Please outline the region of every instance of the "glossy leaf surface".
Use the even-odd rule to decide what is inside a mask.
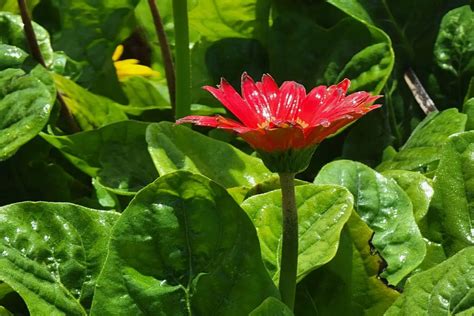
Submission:
[[[309,184],[296,187],[296,201],[298,210],[299,238],[297,279],[301,280],[310,272],[328,262],[333,258],[337,250],[340,233],[352,210],[353,200],[349,192],[342,187],[331,185],[319,185]],[[242,203],[242,207],[251,218],[257,230],[262,250],[263,259],[270,274],[276,282],[279,278],[281,251],[282,230],[281,199],[281,189],[250,197]]]
[[[385,314],[386,316],[405,315],[471,315],[473,311],[474,301],[472,294],[474,286],[474,247],[468,247],[442,263],[431,269],[416,275],[408,279],[404,292],[397,300],[393,306]]]
[[[148,123],[132,121],[125,121],[108,125],[96,130],[88,131],[66,136],[56,136],[43,133],[40,135],[52,145],[60,150],[68,160],[81,170],[92,177],[96,177],[100,183],[109,189],[119,194],[133,194],[154,180],[158,176],[146,148],[145,133]]]
[[[354,315],[382,315],[398,297],[399,293],[382,282],[378,277],[380,266],[382,259],[377,255],[372,253],[369,242],[374,232],[353,212],[343,230],[339,247],[336,256],[326,265],[308,275],[303,281],[298,284],[295,311],[297,315],[342,315],[347,314]]]
[[[104,97],[92,93],[70,80],[60,75],[55,74],[54,79],[55,83],[65,102],[82,130],[88,130],[95,129],[114,122],[126,120],[128,119],[126,115],[122,110],[120,105],[113,101]]]
[[[111,227],[120,215],[118,213],[94,210],[67,203],[25,202],[0,207],[0,233],[2,237],[0,244],[0,280],[5,281],[26,300],[30,313],[40,315],[86,315],[86,310],[90,307],[96,279],[105,260],[107,244]]]
[[[421,174],[422,173],[400,170],[392,170],[381,173],[386,177],[395,180],[398,185],[403,189],[410,199],[413,206],[413,210],[417,223],[425,216],[428,211],[429,206],[434,193],[432,185],[432,181]]]
[[[465,114],[459,113],[457,109],[450,109],[442,112],[432,113],[419,124],[405,144],[397,154],[389,160],[383,162],[376,169],[380,171],[401,169],[404,170],[425,172],[435,170],[440,158],[440,150],[442,146],[452,134],[464,131],[467,118]]]
[[[51,110],[55,100],[54,87],[51,81],[47,81],[49,77],[45,70],[39,67],[27,75],[23,70],[10,68],[0,72],[0,161],[8,158],[12,155],[24,144],[33,138],[41,131],[48,121]]]
[[[184,170],[204,175],[227,188],[238,186],[252,186],[267,179],[272,175],[258,158],[249,156],[232,146],[223,142],[202,135],[184,126],[178,126],[168,122],[163,122],[156,124],[151,124],[147,131],[147,136],[148,148],[156,168],[161,176],[179,170]]]
[[[433,184],[434,192],[433,200],[427,218],[427,227],[430,240],[442,243],[448,256],[455,254],[458,251],[474,244],[474,232],[472,228],[474,221],[472,210],[474,202],[474,131],[470,131],[451,136],[441,152],[441,158]]]
[[[10,12],[0,12],[0,31],[1,29],[0,43],[9,45],[20,48],[25,52],[29,52],[29,48],[23,30],[23,23],[20,15],[11,14]],[[41,53],[47,66],[50,66],[53,62],[53,49],[50,42],[50,37],[47,31],[41,26],[36,23],[33,23],[33,27]]]
[[[183,315],[194,314],[243,315],[253,310],[269,296],[278,296],[278,292],[267,273],[261,260],[257,236],[251,222],[243,211],[222,187],[202,176],[184,172],[178,172],[161,177],[138,193],[115,226],[111,238],[107,260],[99,278],[91,315],[153,315],[160,314]]]
[[[423,261],[426,251],[424,242],[415,220],[412,204],[407,194],[397,184],[394,180],[390,180],[361,163],[344,160],[340,160],[328,164],[320,171],[315,180],[316,184],[337,184],[346,187],[354,196],[355,209],[364,222],[375,232],[371,242],[385,260],[388,266],[381,276],[387,279],[390,284],[396,285]]]

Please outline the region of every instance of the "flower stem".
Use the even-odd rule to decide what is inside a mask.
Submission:
[[[283,236],[279,287],[283,303],[284,302],[292,311],[294,306],[296,287],[297,266],[298,256],[298,221],[295,197],[295,188],[294,183],[295,173],[279,173],[281,189],[282,191],[282,216]]]
[[[176,107],[175,118],[177,119],[190,114],[190,108],[191,98],[190,94],[191,90],[190,75],[190,61],[189,38],[188,19],[187,4],[187,0],[173,0],[173,12],[175,36],[175,53],[176,75]]]
[[[167,81],[168,89],[170,97],[170,101],[172,108],[173,112],[175,112],[176,95],[175,86],[176,83],[175,72],[170,48],[165,31],[164,30],[163,24],[158,8],[156,4],[156,0],[148,0],[149,7],[153,18],[155,29],[158,39],[159,43],[164,66],[165,73]]]
[[[18,0],[18,4],[23,24],[24,24],[24,31],[30,52],[34,60],[35,60],[44,67],[47,68],[47,66],[44,59],[38,44],[36,36],[33,27],[30,15],[29,15],[25,0]],[[80,129],[61,95],[57,91],[57,99],[59,103],[60,107],[60,116],[63,121],[66,125],[70,132],[74,133],[80,131]]]

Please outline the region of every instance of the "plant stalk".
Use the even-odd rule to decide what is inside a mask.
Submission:
[[[173,113],[174,115],[176,111],[176,82],[175,71],[171,51],[163,25],[163,24],[158,8],[156,4],[156,0],[148,0],[149,7],[153,18],[155,29],[158,39],[162,56],[167,84],[170,97],[170,101]]]
[[[47,68],[46,64],[40,49],[38,43],[33,27],[30,15],[29,15],[27,7],[25,0],[18,0],[18,4],[20,11],[21,16],[24,27],[25,36],[32,56],[36,61],[44,67]],[[58,91],[57,93],[57,99],[60,105],[60,115],[63,121],[64,121],[70,132],[76,132],[81,131],[77,124],[74,118],[70,112],[64,100]]]
[[[28,45],[33,58],[46,69],[46,65],[38,44],[37,40],[28,11],[27,4],[26,6],[25,0],[18,0],[18,4],[23,24],[24,24],[24,30]]]
[[[190,96],[191,88],[191,82],[190,78],[191,74],[190,67],[189,31],[188,23],[187,0],[173,0],[173,9],[175,38],[175,54],[176,76],[176,105],[175,118],[177,119],[190,114],[191,94]]]
[[[296,287],[298,252],[298,220],[295,197],[295,187],[294,185],[295,173],[279,173],[280,182],[282,194],[282,224],[283,232],[282,249],[280,269],[279,289],[281,294],[282,300],[292,311],[294,306]]]

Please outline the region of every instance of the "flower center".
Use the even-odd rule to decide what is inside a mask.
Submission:
[[[258,124],[258,128],[262,129],[275,128],[286,128],[293,127],[298,125],[303,128],[307,128],[309,125],[308,123],[299,118],[296,119],[296,121],[276,121],[272,116],[272,120],[267,120]]]

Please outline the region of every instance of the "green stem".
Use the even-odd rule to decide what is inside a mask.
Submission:
[[[294,306],[296,287],[297,266],[298,256],[298,219],[295,198],[294,173],[279,173],[281,189],[282,191],[282,217],[283,235],[280,274],[279,287],[283,303],[284,302],[292,311]]]
[[[190,61],[189,38],[188,21],[187,0],[173,0],[173,9],[175,38],[175,58],[176,80],[176,111],[175,115],[176,119],[183,117],[190,114],[190,110],[191,98],[190,94],[191,90],[190,74]]]

